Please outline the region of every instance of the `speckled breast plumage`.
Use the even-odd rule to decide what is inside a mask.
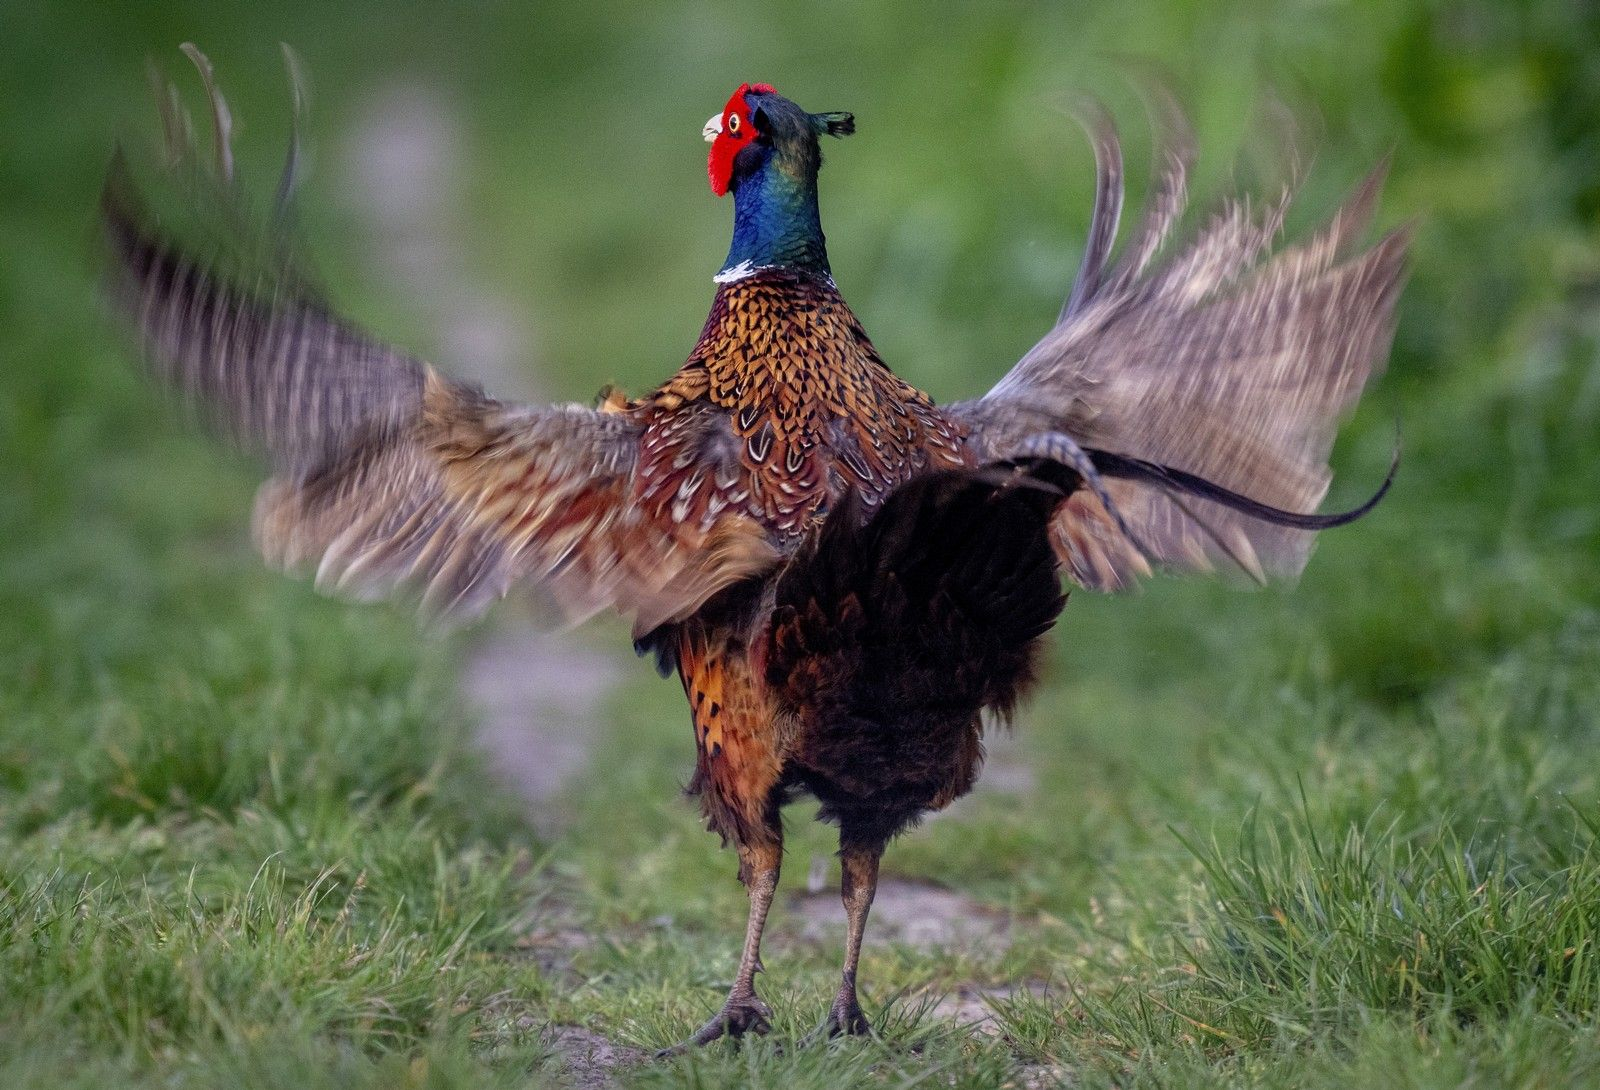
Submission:
[[[641,445],[638,501],[673,522],[700,521],[708,525],[729,509],[756,519],[780,540],[796,541],[848,490],[855,490],[870,511],[892,490],[923,469],[967,465],[962,428],[939,411],[924,393],[892,374],[828,276],[791,269],[769,269],[720,286],[702,334],[684,366],[660,388],[629,406],[647,425]]]

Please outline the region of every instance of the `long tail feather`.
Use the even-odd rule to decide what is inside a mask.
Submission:
[[[1191,473],[1135,458],[1098,450],[1087,451],[1095,467],[1103,476],[1141,481],[1152,484],[1168,492],[1189,495],[1212,501],[1253,518],[1276,525],[1305,530],[1322,530],[1349,524],[1368,514],[1388,493],[1394,481],[1401,459],[1401,448],[1397,441],[1385,478],[1370,497],[1355,507],[1341,512],[1318,514],[1293,512],[1260,502]]]

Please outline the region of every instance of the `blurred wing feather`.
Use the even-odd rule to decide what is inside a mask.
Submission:
[[[102,202],[102,221],[111,252],[111,293],[114,306],[131,321],[152,374],[215,427],[242,446],[264,451],[283,472],[301,473],[327,462],[354,430],[392,427],[416,414],[426,370],[418,360],[355,333],[310,298],[287,268],[258,275],[256,290],[246,292],[217,271],[217,262],[199,259],[161,242],[143,225],[148,221],[120,158],[114,162]]]
[[[1295,511],[1313,511],[1332,479],[1326,461],[1337,425],[1388,352],[1409,232],[1395,230],[1363,253],[1350,251],[1370,221],[1385,171],[1380,165],[1327,224],[1305,241],[1273,252],[1292,190],[1258,212],[1245,200],[1230,201],[1188,242],[1162,261],[1154,261],[1181,216],[1193,143],[1176,115],[1162,119],[1158,177],[1151,200],[1120,261],[1098,286],[1074,294],[1061,319],[984,398],[947,407],[967,425],[980,458],[1002,460],[1031,434],[1060,429],[1082,444],[1189,471],[1262,502]],[[1260,578],[1298,573],[1308,557],[1313,533],[1263,523],[1203,499],[1175,497],[1146,482],[1111,481],[1112,498],[1160,566],[1204,571],[1220,563]],[[1068,576],[1094,590],[1123,588],[1150,570],[1145,558],[1115,529],[1098,498],[1082,492],[1063,505],[1052,532]],[[1121,161],[1102,147],[1096,140],[1100,174]],[[1095,247],[1107,228],[1098,222],[1089,231]],[[1096,198],[1096,216],[1118,205]]]
[[[268,454],[277,472],[258,496],[255,520],[257,540],[268,561],[291,567],[315,566],[319,586],[367,596],[414,588],[432,612],[472,615],[524,581],[548,591],[572,620],[608,607],[635,613],[646,628],[687,614],[726,585],[771,566],[776,554],[757,523],[730,513],[684,525],[652,514],[635,502],[640,427],[629,415],[574,406],[526,407],[503,404],[442,376],[413,358],[367,338],[297,292],[290,278],[262,277],[256,291],[245,291],[147,232],[130,186],[114,172],[102,210],[113,253],[113,298],[135,329],[153,373],[234,440]]]

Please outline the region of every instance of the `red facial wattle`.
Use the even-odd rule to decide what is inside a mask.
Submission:
[[[736,155],[756,139],[757,133],[751,116],[752,111],[745,98],[746,93],[775,93],[774,88],[767,84],[742,84],[729,99],[718,119],[715,115],[707,125],[707,134],[712,143],[708,158],[708,174],[712,192],[719,197],[729,192]]]

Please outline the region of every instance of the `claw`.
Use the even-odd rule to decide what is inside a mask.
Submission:
[[[800,1041],[800,1048],[806,1049],[840,1036],[868,1036],[871,1032],[871,1026],[854,995],[847,996],[842,995],[836,998],[823,1022]]]
[[[1018,457],[1038,457],[1058,461],[1074,470],[1100,501],[1120,533],[1129,541],[1147,563],[1157,556],[1129,526],[1105,485],[1102,475],[1087,452],[1068,436],[1060,432],[1049,432],[1032,436],[1020,446]]]
[[[730,996],[722,1009],[688,1038],[670,1047],[659,1050],[654,1056],[658,1059],[671,1058],[711,1043],[725,1036],[738,1038],[750,1033],[765,1035],[770,1032],[771,1008],[752,992],[749,996],[737,997]]]
[[[232,145],[232,119],[230,110],[215,81],[212,65],[204,53],[190,41],[181,44],[180,49],[195,66],[201,78],[211,105],[218,175],[223,182],[231,184],[234,178],[234,165]]]

